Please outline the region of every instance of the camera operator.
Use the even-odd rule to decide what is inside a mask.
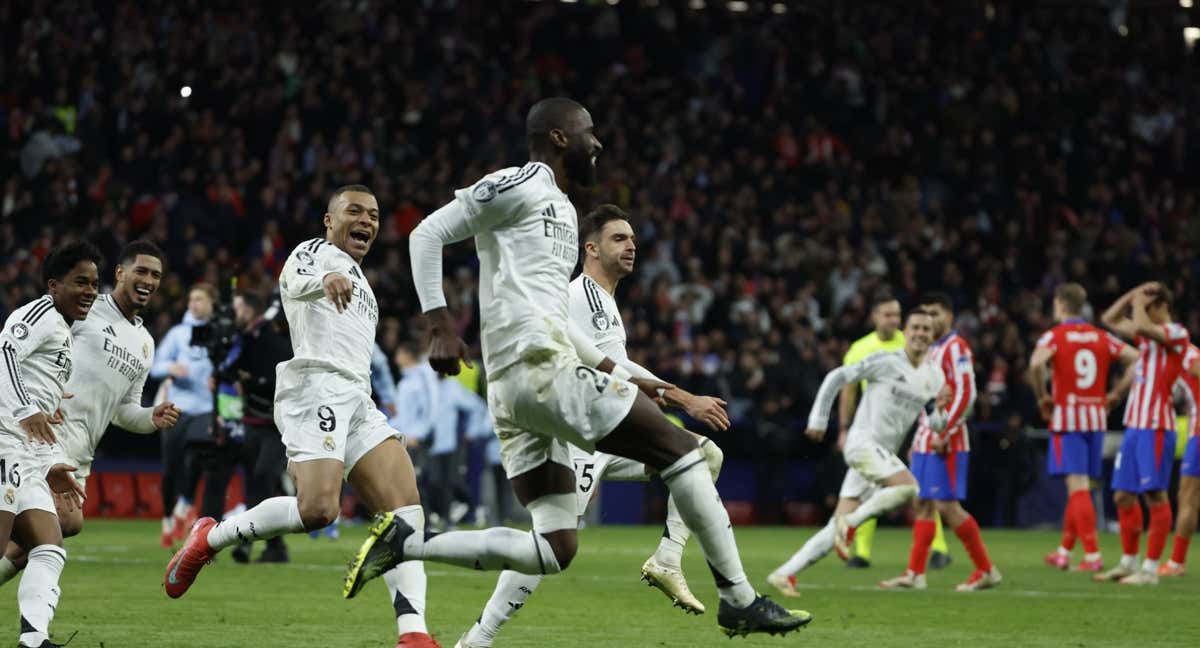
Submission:
[[[193,444],[209,441],[214,400],[208,386],[213,367],[206,347],[193,344],[193,329],[206,324],[212,316],[218,290],[208,283],[196,283],[189,292],[188,307],[181,323],[171,328],[159,344],[150,371],[151,378],[166,381],[167,389],[166,398],[174,403],[183,412],[174,428],[162,430],[161,442],[162,458],[162,477],[161,490],[163,505],[162,545],[167,548],[182,540],[195,517],[192,505],[201,467]]]

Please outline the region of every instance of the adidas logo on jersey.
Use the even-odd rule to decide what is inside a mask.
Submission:
[[[104,333],[110,336],[116,336],[116,333],[111,324],[103,329]]]

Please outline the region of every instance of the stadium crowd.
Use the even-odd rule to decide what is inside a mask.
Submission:
[[[1200,177],[1200,120],[1184,104],[1188,52],[1176,26],[1149,10],[1128,12],[1118,33],[1114,12],[1071,5],[1033,9],[1015,3],[793,4],[782,14],[687,9],[682,3],[513,3],[503,18],[489,2],[330,3],[302,12],[288,3],[44,1],[0,5],[0,315],[38,295],[39,261],[53,244],[74,236],[95,241],[111,260],[123,242],[144,235],[163,244],[171,263],[147,324],[158,340],[186,308],[187,286],[202,280],[267,297],[290,248],[317,233],[330,188],[360,181],[374,189],[385,212],[378,248],[365,264],[381,308],[380,344],[390,354],[403,338],[421,335],[408,263],[407,235],[419,220],[486,171],[523,161],[523,117],[534,99],[557,94],[572,95],[591,109],[604,150],[598,161],[602,183],[580,206],[613,201],[633,213],[639,248],[637,270],[620,289],[632,358],[693,392],[723,395],[731,404],[735,431],[716,437],[728,453],[770,462],[827,452],[803,439],[804,420],[823,374],[838,364],[850,341],[866,332],[870,301],[886,290],[907,304],[926,289],[946,290],[959,310],[958,329],[974,348],[980,398],[973,421],[1017,438],[1023,425],[1041,425],[1024,376],[1031,345],[1050,323],[1050,295],[1062,280],[1079,281],[1100,310],[1136,282],[1158,278],[1174,289],[1182,323],[1199,332],[1200,214],[1193,178]],[[468,245],[448,250],[449,299],[467,341],[478,341],[474,255]]]

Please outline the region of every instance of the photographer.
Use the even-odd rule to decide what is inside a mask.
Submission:
[[[209,383],[213,367],[206,347],[194,345],[192,330],[207,323],[212,316],[217,294],[215,287],[206,283],[196,283],[189,292],[188,307],[181,323],[171,328],[160,342],[150,372],[151,378],[166,381],[166,399],[175,403],[182,413],[174,428],[163,430],[161,439],[162,457],[162,477],[161,490],[163,505],[162,545],[166,548],[183,539],[194,516],[192,505],[201,467],[193,445],[210,441],[213,401]]]

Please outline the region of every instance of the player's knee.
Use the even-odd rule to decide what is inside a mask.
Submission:
[[[917,497],[919,490],[918,486],[915,484],[902,484],[893,487],[897,493],[901,495],[905,501],[911,500]]]
[[[313,530],[322,529],[335,522],[339,514],[338,500],[329,498],[299,498],[298,505],[301,520],[305,530]]]
[[[1132,506],[1136,501],[1136,496],[1135,494],[1123,491],[1115,491],[1113,498],[1114,504],[1118,507]]]
[[[553,551],[558,567],[558,571],[564,571],[569,567],[578,550],[578,538],[576,533],[560,533],[549,534],[545,536]]]
[[[60,525],[62,536],[66,538],[72,537],[77,535],[82,531],[83,525],[83,520],[82,516],[70,515],[60,517]]]
[[[714,482],[718,480],[723,464],[724,456],[723,452],[717,444],[710,439],[705,439],[701,444],[700,449]]]

